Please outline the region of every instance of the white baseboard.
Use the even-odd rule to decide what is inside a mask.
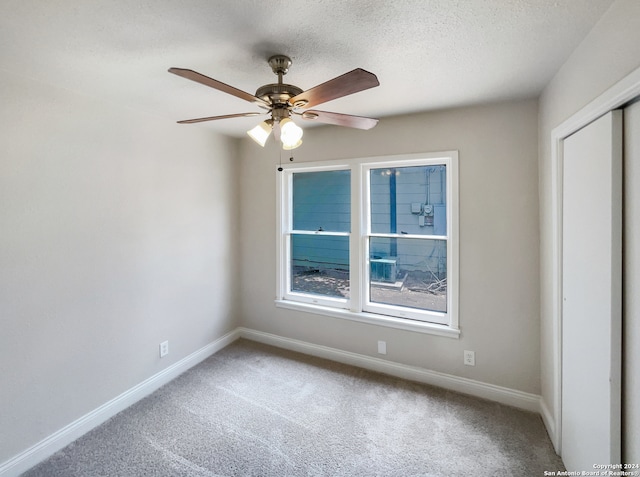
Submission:
[[[240,329],[235,329],[213,342],[198,350],[142,382],[44,439],[38,443],[0,465],[0,477],[16,477],[32,467],[115,415],[158,389],[189,369],[228,345],[240,337]]]
[[[451,375],[359,354],[266,333],[246,328],[238,328],[241,337],[266,344],[355,366],[410,380],[432,385],[534,412],[542,414],[540,396],[524,392]]]
[[[540,413],[548,434],[556,452],[558,454],[560,450],[556,426],[554,416],[550,411],[544,399],[542,397],[540,400]]]

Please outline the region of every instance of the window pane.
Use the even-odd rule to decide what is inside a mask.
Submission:
[[[342,298],[349,298],[349,236],[306,235],[292,234],[291,239],[291,291]]]
[[[447,232],[446,215],[446,165],[441,165],[429,166],[388,168],[370,169],[370,191],[371,229],[372,233],[390,233],[422,235],[437,235],[446,236]]]
[[[369,241],[370,249],[370,302],[442,312],[447,312],[447,261],[446,256],[447,244],[445,240],[370,237]]]
[[[339,170],[337,171],[307,172],[293,174],[293,229],[315,231],[320,230],[338,232],[349,232],[351,220],[350,213],[350,170]]]

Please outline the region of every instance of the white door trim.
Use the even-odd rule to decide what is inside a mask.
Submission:
[[[556,451],[561,455],[561,400],[562,378],[561,372],[562,340],[561,328],[562,306],[562,182],[563,159],[562,155],[564,139],[606,113],[623,105],[640,95],[640,68],[638,68],[617,83],[552,130],[551,135],[551,180],[552,202],[551,210],[552,216],[552,309],[553,336],[552,351],[554,366],[553,423],[545,423]]]

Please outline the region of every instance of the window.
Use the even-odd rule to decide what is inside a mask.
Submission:
[[[457,299],[458,266],[457,225],[457,151],[296,165],[289,164],[279,175],[279,229],[277,305],[281,306],[402,328],[453,336],[458,336]]]
[[[349,299],[349,248],[351,221],[350,170],[331,170],[329,171],[300,171],[291,173],[291,229],[288,233],[288,298],[310,302],[346,307]]]

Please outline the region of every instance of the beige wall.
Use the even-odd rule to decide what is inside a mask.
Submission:
[[[0,303],[0,463],[10,458],[235,328],[236,285],[228,274],[238,260],[235,246],[237,190],[236,142],[195,128],[183,128],[166,120],[139,113],[0,71]],[[160,361],[157,347],[162,340],[170,341],[170,354]]]
[[[386,340],[389,360],[533,393],[540,393],[539,364],[537,138],[537,101],[527,100],[383,119],[372,132],[330,127],[306,129],[303,146],[294,151],[296,162],[459,149],[460,205],[460,313],[461,339],[457,340],[288,310],[275,307],[276,171],[279,154],[273,143],[262,149],[247,139],[241,146],[241,308],[242,324],[253,329],[353,352],[377,357],[377,340]],[[475,367],[463,366],[463,349],[475,350],[477,363]]]
[[[558,365],[553,353],[553,286],[552,271],[553,263],[552,186],[551,131],[620,80],[640,66],[640,3],[636,0],[617,0],[565,63],[541,95],[539,121],[539,173],[540,216],[541,300],[541,346],[542,398],[552,414],[556,412],[554,397],[558,391],[555,385],[555,371]],[[637,403],[637,393],[634,400],[627,396],[628,401]]]

